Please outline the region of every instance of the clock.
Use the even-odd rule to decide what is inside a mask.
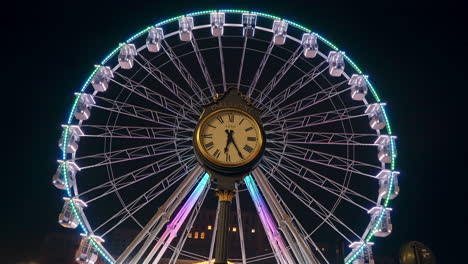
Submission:
[[[249,163],[257,158],[263,147],[263,135],[260,126],[254,117],[248,113],[239,109],[233,108],[222,108],[212,112],[202,119],[195,133],[195,140],[200,153],[205,159],[214,164],[221,167],[239,167]]]
[[[265,150],[265,135],[261,118],[261,111],[252,105],[249,99],[243,95],[236,87],[230,87],[221,95],[216,95],[210,103],[203,105],[203,111],[195,128],[193,136],[193,146],[196,157],[200,164],[209,174],[212,181],[216,182],[218,189],[223,190],[233,190],[236,182],[240,182],[246,176],[257,166],[261,159]]]

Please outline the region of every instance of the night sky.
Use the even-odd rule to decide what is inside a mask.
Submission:
[[[440,1],[435,5],[428,1],[387,1],[383,3],[348,1],[339,4],[334,1],[312,1],[302,2],[289,0],[270,4],[266,1],[235,1],[236,4],[222,4],[218,1],[207,1],[197,4],[192,1],[153,1],[128,1],[120,3],[113,1],[75,1],[71,3],[44,1],[14,3],[14,7],[2,6],[2,91],[6,92],[2,98],[3,169],[2,178],[2,230],[0,238],[0,256],[15,254],[37,254],[40,244],[47,233],[64,230],[57,223],[57,216],[62,205],[60,194],[50,183],[59,156],[58,139],[73,99],[73,93],[79,89],[93,68],[116,45],[143,28],[167,18],[194,11],[220,8],[236,8],[265,12],[289,19],[313,29],[346,51],[371,79],[383,99],[387,104],[393,130],[398,137],[398,167],[401,172],[400,177],[401,194],[392,202],[394,231],[388,238],[379,240],[378,247],[391,255],[396,255],[400,246],[407,241],[418,240],[432,248],[441,263],[462,263],[455,240],[460,239],[467,222],[460,214],[466,206],[466,163],[463,159],[466,130],[461,127],[466,121],[465,111],[466,97],[466,14],[462,14],[462,7],[447,1]]]

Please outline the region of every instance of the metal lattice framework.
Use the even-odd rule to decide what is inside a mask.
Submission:
[[[212,191],[208,176],[198,164],[192,150],[192,133],[204,105],[217,93],[222,93],[229,86],[236,86],[264,111],[262,118],[267,136],[267,147],[261,163],[245,180],[245,184],[236,185],[236,208],[240,239],[241,258],[231,260],[248,264],[273,258],[279,263],[333,263],[316,245],[323,237],[338,238],[349,244],[350,249],[343,262],[372,263],[371,241],[374,236],[387,236],[391,230],[389,201],[398,194],[395,141],[384,106],[368,78],[346,54],[320,35],[294,22],[263,13],[240,10],[209,10],[171,18],[144,29],[117,47],[97,65],[76,96],[59,144],[63,151],[53,183],[66,193],[64,208],[58,220],[63,226],[73,228],[80,226],[83,232],[83,239],[76,256],[79,263],[94,263],[99,255],[110,263],[158,263],[164,255],[173,264],[180,257],[196,260],[212,260],[214,240],[204,256],[183,248],[190,229],[195,222],[208,192]],[[256,256],[246,256],[240,196],[251,196],[271,247],[271,252]],[[123,252],[109,252],[105,239],[124,226],[139,230]]]

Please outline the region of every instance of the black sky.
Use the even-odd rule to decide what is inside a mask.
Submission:
[[[236,1],[226,5],[219,1],[165,1],[104,1],[18,2],[12,7],[2,6],[2,50],[1,54],[3,103],[2,108],[4,151],[2,181],[2,230],[0,240],[0,252],[13,249],[32,253],[46,233],[61,230],[56,221],[61,205],[60,194],[50,183],[59,153],[57,142],[61,128],[72,102],[74,92],[78,90],[93,68],[118,43],[149,25],[170,17],[199,10],[222,8],[238,8],[270,13],[306,25],[341,47],[369,75],[388,107],[393,129],[398,137],[398,167],[401,172],[401,194],[393,203],[394,233],[380,245],[395,254],[403,242],[417,239],[431,247],[441,263],[463,263],[457,256],[458,248],[455,244],[467,222],[460,214],[466,206],[466,164],[465,129],[461,127],[466,121],[466,75],[467,21],[461,5],[441,0],[435,5],[427,1],[374,1],[366,3],[361,1],[301,1],[280,1]]]

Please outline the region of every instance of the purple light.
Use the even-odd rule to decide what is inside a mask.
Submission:
[[[258,213],[261,221],[263,225],[269,240],[273,248],[279,247],[280,252],[287,255],[287,250],[284,242],[278,230],[276,223],[273,218],[251,175],[248,175],[244,180],[246,184],[248,190],[256,207]],[[290,258],[289,256],[277,256],[282,257]]]
[[[162,243],[164,243],[163,248],[159,252],[156,258],[155,263],[157,263],[164,253],[172,241],[177,235],[177,233],[199,198],[201,194],[207,185],[209,178],[209,176],[206,172],[205,174],[177,214],[173,219],[167,226],[165,231],[154,247],[152,251],[156,250],[160,248]]]

